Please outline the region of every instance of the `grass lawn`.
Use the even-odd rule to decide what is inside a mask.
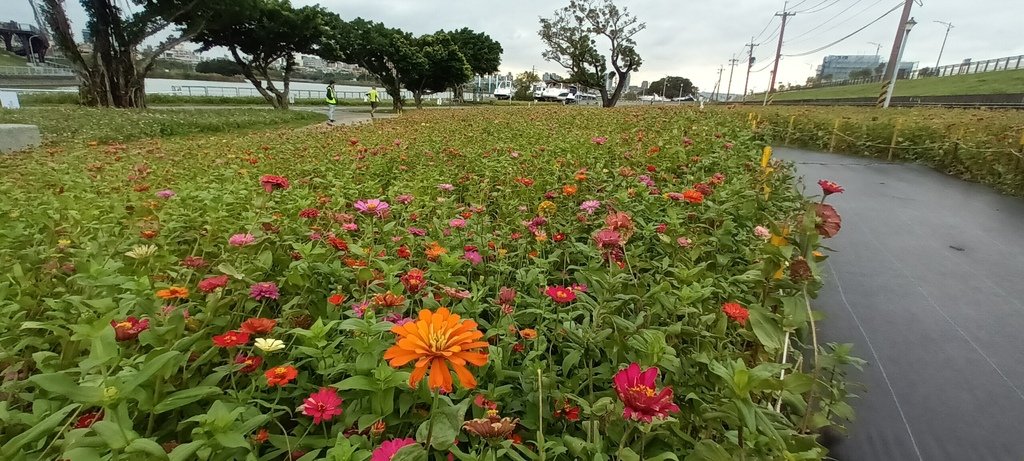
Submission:
[[[968,75],[897,81],[894,96],[933,96],[1019,93],[1024,91],[1024,70],[1010,70]],[[867,84],[789,91],[776,94],[774,100],[827,99],[877,97],[881,89],[881,82]],[[763,93],[759,96],[755,94],[751,99],[763,99]]]
[[[27,62],[25,58],[6,51],[0,51],[0,66],[15,66],[22,67],[27,66]]]
[[[123,142],[147,138],[254,130],[279,126],[301,126],[323,121],[322,114],[305,111],[285,111],[242,109],[200,109],[119,110],[88,108],[77,106],[43,108],[25,108],[17,110],[0,110],[0,123],[17,123],[38,125],[47,143],[63,145],[94,141],[105,142]]]

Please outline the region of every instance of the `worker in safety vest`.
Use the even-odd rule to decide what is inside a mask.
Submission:
[[[370,91],[366,94],[370,103],[371,107],[371,117],[373,117],[376,109],[378,106],[379,100],[379,96],[375,86],[373,86]]]
[[[328,123],[332,124],[335,122],[334,117],[334,113],[337,102],[336,94],[334,89],[335,81],[331,80],[327,87],[325,100],[328,106],[328,111],[327,115],[328,119]]]

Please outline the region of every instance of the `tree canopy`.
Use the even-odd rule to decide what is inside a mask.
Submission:
[[[202,44],[203,51],[218,46],[227,47],[242,73],[275,108],[286,109],[288,105],[291,76],[296,67],[296,54],[321,54],[321,43],[343,23],[338,16],[318,6],[293,7],[288,0],[231,0],[230,4],[209,20],[209,25],[193,39]],[[279,64],[283,71],[281,88],[273,81],[270,70]]]
[[[422,96],[429,93],[440,92],[467,83],[473,74],[471,67],[448,33],[440,31],[434,34],[422,36],[415,40],[414,47],[418,55],[415,60],[416,65],[409,68],[405,74],[404,86],[413,93],[414,99],[417,106],[421,106]]]
[[[657,94],[667,98],[679,97],[693,94],[696,90],[691,80],[685,77],[669,76],[650,83],[647,90],[647,94]]]
[[[484,75],[498,72],[503,51],[502,45],[483,32],[476,32],[468,28],[463,28],[458,30],[448,32],[440,31],[449,37],[470,66],[472,74],[479,75]]]
[[[539,34],[546,47],[543,57],[560,65],[570,73],[565,81],[594,89],[600,93],[604,107],[614,107],[622,93],[629,73],[638,70],[642,61],[636,50],[635,35],[647,27],[624,8],[617,7],[612,0],[570,0],[569,5],[555,12],[553,18],[541,18]],[[618,78],[617,86],[609,92],[606,83],[609,65]],[[605,56],[598,50],[597,39],[607,42],[609,55]]]

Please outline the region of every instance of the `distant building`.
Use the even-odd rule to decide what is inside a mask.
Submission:
[[[883,63],[878,55],[829,55],[824,58],[822,63],[817,69],[817,77],[823,80],[839,81],[851,78],[850,74],[865,69],[871,71],[872,75],[879,74],[883,71]],[[901,76],[908,74],[916,67],[917,62],[901,62],[898,67],[898,71]]]
[[[82,31],[82,41],[86,43],[90,43],[94,40],[93,39],[91,32],[88,28],[83,28]]]
[[[643,80],[640,86],[641,91],[646,91],[649,87],[649,82],[645,80],[644,82]]]
[[[187,48],[182,44],[180,44],[166,51],[162,56],[163,59],[174,61],[185,62],[194,64],[200,62],[200,58],[198,54]]]
[[[310,56],[303,55],[301,58],[301,67],[309,69],[320,70],[324,69],[328,67],[326,62],[321,58],[317,56]]]
[[[551,81],[559,81],[563,80],[563,77],[555,73],[548,73],[546,72],[542,74],[542,80],[546,82]]]

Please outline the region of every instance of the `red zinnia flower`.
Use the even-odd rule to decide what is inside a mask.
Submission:
[[[819,234],[823,237],[830,238],[836,235],[839,231],[841,227],[841,217],[831,205],[822,203],[816,204],[815,213],[818,220],[815,227]]]
[[[235,357],[235,364],[240,364],[244,365],[239,371],[247,374],[256,371],[263,362],[263,358],[258,356],[253,356],[240,353]]]
[[[276,325],[277,321],[272,319],[266,318],[258,317],[256,318],[251,318],[245,321],[241,325],[241,331],[252,335],[261,334],[267,334],[271,332]]]
[[[88,412],[82,414],[76,421],[73,428],[79,429],[83,429],[91,427],[94,423],[103,419],[104,413],[103,409],[99,409]]]
[[[324,387],[318,391],[311,394],[303,402],[299,409],[304,414],[308,416],[313,416],[313,424],[320,424],[321,422],[330,420],[334,417],[342,414],[342,410],[340,407],[343,401],[337,394],[336,389]]]
[[[730,302],[722,304],[722,310],[727,316],[741,325],[745,325],[745,323],[749,317],[749,311],[740,304]]]
[[[202,257],[192,256],[187,256],[182,260],[181,265],[193,269],[200,268],[208,264]]]
[[[217,289],[225,287],[229,280],[227,275],[222,275],[218,276],[211,276],[199,282],[198,287],[204,293],[211,293]]]
[[[124,341],[137,339],[138,335],[143,331],[147,330],[149,326],[149,319],[139,319],[133,316],[129,316],[124,320],[119,322],[115,320],[111,320],[111,325],[114,329],[115,333],[115,337],[117,341]]]
[[[565,240],[566,236],[564,233],[558,232],[560,233],[557,233],[552,236],[552,240],[555,242],[561,242]]]
[[[843,187],[834,182],[822,179],[822,180],[817,181],[822,190],[824,195],[827,196],[833,194],[845,192],[844,191]]]
[[[332,294],[327,300],[328,303],[335,306],[339,305],[344,301],[345,297],[344,295],[340,294]]]
[[[417,294],[426,284],[425,275],[423,271],[417,268],[412,268],[399,279],[409,294]]]
[[[256,444],[256,445],[260,445],[265,442],[269,439],[269,431],[265,428],[260,428],[251,438],[252,442]]]
[[[265,373],[269,387],[280,386],[286,385],[296,378],[298,373],[296,368],[290,365],[269,368]]]
[[[569,404],[568,398],[564,400],[561,400],[555,403],[556,409],[553,414],[554,418],[564,418],[568,421],[573,422],[580,420],[580,407]]]
[[[242,331],[232,330],[234,331],[229,331],[221,335],[217,335],[213,336],[212,340],[215,345],[219,347],[234,347],[244,345],[249,342],[249,333]]]
[[[683,195],[683,199],[689,203],[698,204],[702,203],[704,199],[704,194],[696,190],[691,189],[684,191]]]
[[[489,400],[482,394],[478,394],[474,399],[474,403],[477,407],[482,408],[488,410],[496,410],[498,405],[494,402]]]
[[[634,362],[614,375],[613,380],[614,389],[619,398],[625,405],[623,418],[650,423],[654,417],[665,418],[671,413],[676,413],[680,411],[679,407],[673,403],[673,388],[665,387],[659,392],[656,388],[656,379],[659,372],[657,368],[653,367],[643,370]]]
[[[398,248],[397,252],[397,256],[403,259],[407,259],[411,257],[411,252],[407,246],[403,245]]]
[[[299,217],[307,219],[314,219],[320,217],[320,210],[313,208],[307,208],[300,211]]]
[[[290,185],[287,179],[283,177],[274,175],[262,175],[259,179],[261,185],[267,193],[271,193],[276,189],[288,189]]]
[[[342,239],[338,238],[332,234],[327,237],[327,242],[338,251],[348,251],[348,246],[346,242]]]
[[[570,288],[562,286],[549,286],[544,293],[557,303],[568,303],[573,301],[577,298],[575,292]]]

